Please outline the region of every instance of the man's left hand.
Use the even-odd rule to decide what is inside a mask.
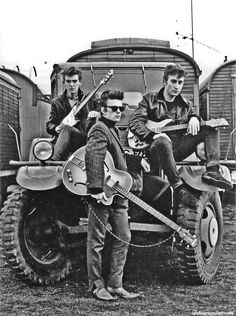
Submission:
[[[92,118],[96,118],[98,116],[99,112],[97,111],[90,111],[88,114],[88,119]]]
[[[197,117],[192,117],[189,122],[188,125],[188,133],[193,135],[197,135],[200,129],[200,125],[199,121]]]

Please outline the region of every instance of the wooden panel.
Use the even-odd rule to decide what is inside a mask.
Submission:
[[[229,122],[229,127],[221,130],[220,137],[220,145],[221,155],[223,159],[226,154],[229,141],[230,133],[232,130],[235,123],[232,114],[233,110],[232,105],[232,95],[233,91],[231,74],[234,70],[230,64],[224,67],[220,68],[212,79],[210,87],[210,93],[209,91],[210,96],[209,101],[209,112],[210,116],[219,117],[223,117]],[[228,157],[229,159],[233,159],[233,151],[232,153],[233,146],[230,146],[230,153]]]

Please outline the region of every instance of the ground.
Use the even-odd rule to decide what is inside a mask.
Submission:
[[[183,283],[177,269],[176,254],[172,252],[170,247],[136,248],[130,247],[125,273],[125,286],[128,290],[141,292],[140,298],[132,301],[119,300],[111,303],[99,301],[92,298],[87,288],[86,262],[85,262],[66,280],[53,286],[33,286],[16,279],[4,263],[0,260],[0,315],[73,315],[128,315],[176,315],[236,315],[236,277],[235,268],[236,258],[235,254],[236,236],[236,212],[235,205],[229,204],[224,206],[224,242],[220,266],[214,279],[210,284],[198,286],[190,286]],[[137,235],[133,241],[140,243],[145,243],[145,239]]]

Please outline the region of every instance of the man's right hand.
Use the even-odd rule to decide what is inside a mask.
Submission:
[[[59,134],[62,128],[62,126],[65,124],[62,124],[58,125],[55,129],[55,131]]]
[[[97,203],[101,203],[103,201],[107,201],[107,198],[104,192],[100,192],[102,193],[95,194],[91,194],[92,197],[97,200]]]

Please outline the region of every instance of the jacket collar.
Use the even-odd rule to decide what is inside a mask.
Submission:
[[[180,93],[175,99],[177,102],[177,103],[179,106],[188,107],[188,105],[185,98],[184,99]],[[157,101],[161,102],[166,104],[164,97],[164,87],[162,88],[158,91],[156,95]]]
[[[99,119],[99,121],[101,121],[109,128],[115,127],[116,122],[114,121],[109,120],[103,116],[102,115]]]

